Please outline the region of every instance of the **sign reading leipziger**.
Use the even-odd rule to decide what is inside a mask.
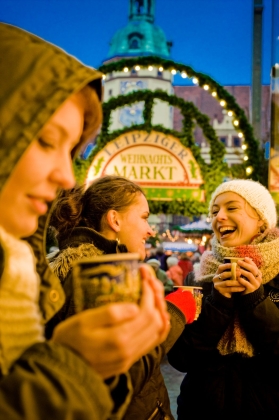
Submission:
[[[148,199],[159,200],[185,199],[190,198],[197,200],[204,201],[203,191],[199,188],[204,182],[201,176],[200,169],[190,149],[183,146],[179,140],[173,136],[154,131],[149,132],[141,131],[131,131],[116,138],[110,142],[99,152],[95,156],[89,169],[86,182],[105,175],[120,175],[132,180],[141,186],[144,190]]]

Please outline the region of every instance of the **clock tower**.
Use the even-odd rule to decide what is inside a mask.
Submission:
[[[107,58],[104,62],[105,64],[119,59],[146,56],[155,56],[167,59],[170,58],[170,51],[172,43],[167,41],[163,30],[154,24],[155,0],[129,0],[129,20],[127,25],[123,28],[118,30],[113,37],[110,46]],[[104,100],[106,101],[113,97],[120,95],[124,95],[134,91],[145,89],[152,90],[163,90],[169,94],[173,94],[172,79],[173,77],[171,73],[159,67],[151,66],[147,68],[142,68],[136,66],[133,68],[126,68],[122,71],[109,73],[104,82]],[[142,113],[144,104],[139,102],[116,110],[112,114],[112,121],[110,129],[115,130],[134,124],[139,124],[143,122]],[[156,100],[153,110],[152,125],[162,125],[168,128],[173,128],[173,108],[160,100]]]
[[[140,19],[141,16],[143,19],[152,23],[154,22],[154,0],[130,0],[130,4],[129,17],[131,19],[136,16],[137,19]]]

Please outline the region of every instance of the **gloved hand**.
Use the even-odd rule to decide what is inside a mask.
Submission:
[[[179,288],[178,290],[172,293],[168,294],[165,298],[165,300],[169,301],[179,308],[184,315],[186,319],[187,324],[191,323],[195,320],[196,310],[196,303],[193,294],[190,292]]]

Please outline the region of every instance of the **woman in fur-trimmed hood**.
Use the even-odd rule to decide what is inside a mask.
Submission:
[[[204,295],[202,311],[197,321],[191,325],[186,325],[183,333],[169,353],[169,362],[178,370],[187,373],[181,385],[181,390],[178,399],[178,419],[207,416],[219,419],[224,418],[231,419],[248,417],[274,419],[279,415],[279,254],[279,231],[276,227],[277,217],[275,204],[268,190],[259,183],[251,180],[236,180],[222,183],[212,195],[209,207],[214,235],[212,242],[212,250],[203,253],[199,273],[188,275],[187,284],[203,285]],[[237,262],[235,278],[228,257],[242,258]]]

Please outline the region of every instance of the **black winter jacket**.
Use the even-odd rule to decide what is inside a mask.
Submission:
[[[216,348],[217,344],[233,315],[233,299],[229,299],[220,294],[210,283],[204,283],[203,308],[198,320],[192,324],[186,325],[182,334],[170,351],[168,357],[170,364],[179,371],[186,372],[178,399],[178,420],[195,418],[234,419],[250,418],[257,419],[279,419],[279,275],[253,293],[240,297],[235,297],[241,299],[241,319],[247,335],[254,348],[256,353],[254,357],[245,357],[238,353],[222,356]],[[187,285],[193,285],[193,272],[187,276]]]

